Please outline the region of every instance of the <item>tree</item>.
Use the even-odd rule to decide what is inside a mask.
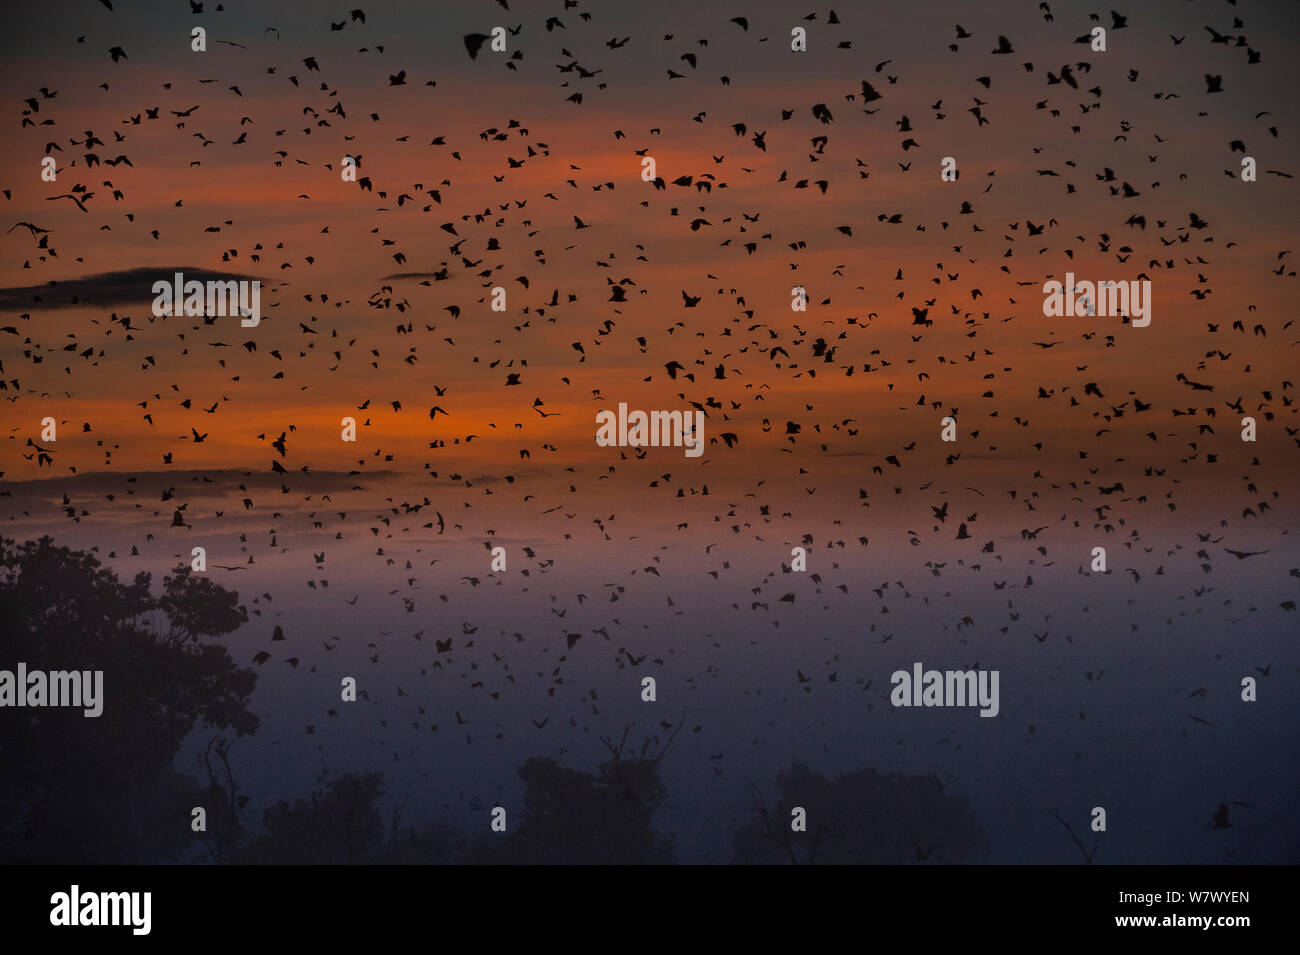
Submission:
[[[199,758],[208,778],[208,786],[202,791],[198,803],[206,809],[206,827],[201,837],[211,862],[232,863],[243,842],[246,832],[243,822],[244,810],[249,798],[239,794],[240,787],[235,779],[230,759],[230,741],[218,735],[209,740]]]
[[[734,834],[734,861],[738,863],[805,864],[897,864],[928,861],[965,862],[987,849],[987,837],[979,827],[964,798],[943,792],[947,785],[935,777],[885,774],[866,768],[829,780],[799,762],[793,762],[790,769],[777,776],[778,801],[770,812],[760,788],[749,780],[753,819]],[[807,831],[792,831],[792,811],[798,806],[806,811]]]
[[[31,670],[97,670],[103,673],[103,712],[98,718],[86,718],[80,708],[4,708],[0,713],[0,851],[7,862],[128,863],[175,857],[192,839],[189,810],[200,790],[195,780],[172,772],[172,763],[186,737],[198,724],[240,735],[255,733],[259,721],[246,707],[257,680],[252,670],[237,666],[224,646],[203,639],[230,633],[248,619],[235,594],[183,568],[163,578],[162,594],[152,594],[150,573],[140,573],[127,585],[92,554],[55,546],[49,537],[20,544],[0,537],[0,658],[8,668],[22,661]]]
[[[630,724],[616,744],[611,737],[601,737],[611,756],[593,774],[561,766],[553,758],[530,757],[518,769],[526,788],[522,823],[491,856],[492,861],[531,864],[665,864],[673,862],[673,844],[654,829],[653,819],[667,794],[658,770],[677,730],[655,754],[649,752],[655,740],[646,738],[637,752],[627,752]],[[482,838],[477,844],[494,844]]]
[[[378,806],[383,794],[383,774],[378,772],[358,773],[348,772],[332,778],[307,798],[289,802],[282,800],[263,812],[264,831],[237,861],[245,863],[278,864],[361,864],[373,861],[373,854],[384,838],[385,832]]]
[[[377,849],[374,860],[379,864],[449,865],[464,862],[488,861],[482,856],[488,851],[486,845],[482,847],[479,858],[474,856],[470,841],[457,828],[446,822],[434,821],[418,826],[409,826],[404,829],[399,825],[400,811],[395,810],[393,823],[388,841]]]

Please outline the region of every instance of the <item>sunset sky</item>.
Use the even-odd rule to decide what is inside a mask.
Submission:
[[[820,752],[841,769],[869,763],[941,772],[929,754],[947,726],[866,736],[855,699],[805,707],[793,672],[873,678],[874,717],[900,721],[886,700],[889,671],[919,659],[952,666],[1004,656],[1006,739],[971,721],[953,758],[982,814],[1010,813],[1003,789],[976,777],[982,761],[1031,775],[1055,796],[1105,742],[1123,755],[1093,774],[1161,820],[1156,789],[1206,773],[1225,786],[1236,750],[1296,783],[1294,612],[1297,520],[1296,130],[1299,8],[1293,3],[1160,0],[1121,11],[1061,3],[707,4],[383,3],[357,17],[313,3],[147,3],[18,4],[0,41],[11,125],[0,152],[0,376],[5,407],[0,457],[4,535],[96,549],[124,575],[167,572],[202,540],[213,563],[258,568],[215,578],[248,600],[265,591],[306,642],[335,627],[362,648],[382,630],[479,622],[483,633],[559,641],[574,626],[617,628],[612,644],[681,652],[663,682],[719,680],[703,744],[734,754],[768,733],[762,772]],[[152,283],[175,273],[261,281],[262,323],[152,315]],[[596,446],[596,412],[629,408],[706,411],[704,455]],[[1080,281],[1151,281],[1152,323],[1043,315],[1043,284],[1070,272]],[[1272,710],[1186,747],[1186,687],[1210,682],[1227,708],[1242,674],[1274,652]],[[263,704],[283,739],[318,717],[338,660],[315,677],[266,671]],[[554,705],[559,726],[592,713],[576,689],[501,700],[509,751],[474,779],[486,790],[511,775],[527,715]],[[1214,808],[1195,804],[1113,861],[1201,860],[1176,834]],[[317,755],[250,748],[250,774],[270,791],[301,790]],[[1295,861],[1297,823],[1260,792],[1261,824],[1251,861]],[[1131,692],[1089,704],[1097,736],[1079,736],[1078,674],[1100,666]],[[725,860],[728,847],[684,809],[674,820],[684,858]],[[358,728],[333,743],[353,763],[419,744]],[[888,599],[871,593],[887,579],[910,592],[888,612],[905,650],[862,642]],[[995,838],[994,861],[1061,861],[1022,832]],[[1016,765],[1031,723],[1058,740],[1039,768]],[[821,581],[780,579],[805,534]],[[386,687],[429,655],[405,637],[383,677]],[[507,51],[467,54],[463,36],[507,27]],[[678,772],[682,805],[717,804],[686,764]],[[1207,584],[1226,602],[1172,625]],[[1125,769],[1154,759],[1169,772],[1145,789]],[[1101,583],[1087,570],[1096,544],[1108,546],[1113,573]],[[508,543],[512,570],[489,578],[487,547]],[[582,660],[585,691],[612,676],[604,660]],[[253,617],[239,649],[261,647],[270,623]],[[340,179],[342,157],[354,156],[371,189]],[[641,180],[642,157],[653,157],[662,188]],[[1106,27],[1105,53],[1075,39]],[[791,52],[791,28],[806,28],[808,52]],[[358,422],[356,443],[339,440],[344,416]],[[415,618],[398,599],[424,587]],[[957,441],[939,439],[946,415],[956,416]],[[807,311],[791,311],[793,287],[807,289]],[[1257,441],[1241,441],[1243,416],[1256,419]],[[194,26],[207,30],[206,52],[190,50]],[[956,159],[959,180],[941,181],[943,158]],[[57,181],[41,181],[44,156],[56,158]],[[44,417],[58,421],[56,442],[41,439]],[[750,648],[780,630],[782,649]],[[1130,647],[1134,628],[1163,635]],[[329,570],[331,590],[303,585]],[[1049,687],[1068,664],[1070,690]],[[1141,720],[1162,743],[1129,732]]]

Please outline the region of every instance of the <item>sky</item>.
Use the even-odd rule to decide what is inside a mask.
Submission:
[[[715,4],[387,3],[356,17],[312,3],[114,3],[21,4],[0,42],[11,127],[0,152],[0,228],[1,534],[94,549],[124,576],[166,573],[199,545],[251,611],[231,650],[246,663],[281,622],[311,673],[277,658],[258,671],[263,731],[240,746],[254,792],[305,793],[321,768],[384,768],[392,791],[472,820],[477,798],[518,798],[517,763],[538,751],[592,766],[600,734],[631,720],[651,728],[687,709],[692,728],[664,766],[671,802],[662,821],[683,861],[726,861],[752,778],[768,780],[797,757],[830,774],[865,767],[952,777],[992,836],[987,862],[1073,861],[1049,806],[1082,820],[1100,802],[1123,821],[1104,850],[1114,862],[1296,861],[1296,631],[1295,188],[1296,5],[1284,3],[1154,2],[1124,11],[1065,4]],[[1001,716],[892,708],[888,677],[918,660],[942,668],[1001,667]],[[151,284],[174,274],[261,281],[261,322],[153,314]],[[595,413],[618,407],[704,411],[706,451],[599,447]],[[1044,314],[1043,284],[1075,280],[1151,282],[1151,322]],[[375,691],[360,715],[324,716],[339,675],[358,672]],[[565,677],[472,688],[476,668],[546,674],[563,653]],[[447,671],[429,670],[432,634],[462,636],[480,634]],[[1228,843],[1206,829],[1216,804],[1250,801]],[[631,655],[651,659],[663,701],[647,714]],[[468,54],[464,37],[506,27],[506,51]],[[447,735],[457,712],[484,729],[472,745]],[[1240,701],[1240,679],[1252,673],[1263,684],[1257,704]],[[795,546],[808,548],[808,573],[787,573]],[[508,570],[490,572],[490,547],[507,547]],[[1091,570],[1095,546],[1107,548],[1109,574]],[[340,176],[349,155],[369,188]],[[1076,41],[1103,26],[1106,50]]]

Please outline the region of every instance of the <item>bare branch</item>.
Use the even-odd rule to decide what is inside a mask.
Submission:
[[[1056,809],[1047,809],[1048,814],[1059,821],[1066,829],[1075,845],[1083,856],[1085,864],[1091,864],[1094,855],[1100,844],[1100,836],[1097,837],[1091,852],[1086,849],[1076,835],[1072,827],[1062,816]]]

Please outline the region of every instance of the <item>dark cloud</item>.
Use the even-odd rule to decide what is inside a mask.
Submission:
[[[128,489],[151,496],[164,489],[171,489],[178,499],[198,496],[225,495],[242,485],[245,491],[278,490],[282,479],[268,468],[264,472],[239,469],[138,471],[130,473],[105,471],[36,479],[5,479],[6,489],[16,498],[38,499],[61,494],[123,492]],[[352,489],[364,481],[382,481],[392,478],[395,472],[387,470],[369,472],[317,471],[303,472],[290,468],[294,473],[295,488],[313,493]]]
[[[0,289],[0,310],[13,311],[29,309],[33,307],[58,308],[131,305],[148,303],[153,301],[152,284],[160,280],[170,280],[176,271],[183,273],[186,280],[259,280],[265,285],[271,284],[259,276],[233,272],[218,272],[191,266],[150,266],[95,274],[65,281],[53,281],[43,284]]]

